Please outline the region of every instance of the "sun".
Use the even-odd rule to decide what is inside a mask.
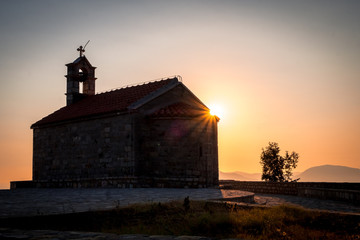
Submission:
[[[211,104],[210,106],[209,104],[210,114],[214,116],[215,115],[220,118],[224,116],[224,107],[222,105],[218,104]]]

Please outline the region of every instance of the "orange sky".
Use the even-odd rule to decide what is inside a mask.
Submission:
[[[311,0],[297,1],[274,0],[254,1],[213,1],[209,0],[185,1],[74,1],[36,0],[32,1],[9,1],[0,3],[0,117],[0,188],[7,188],[10,181],[32,179],[32,139],[31,124],[65,105],[65,64],[73,61],[77,56],[76,48],[91,39],[84,53],[96,68],[97,92],[178,74],[182,76],[184,84],[207,105],[218,104],[224,108],[219,125],[219,166],[222,171],[260,172],[259,156],[262,148],[270,141],[278,142],[282,150],[296,151],[300,154],[299,167],[294,171],[303,171],[310,167],[325,164],[341,165],[360,168],[360,79],[360,30],[359,1]]]

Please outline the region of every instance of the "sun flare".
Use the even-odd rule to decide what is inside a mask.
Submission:
[[[222,105],[216,104],[212,104],[209,106],[210,112],[210,114],[214,116],[215,114],[217,117],[221,117],[220,118],[224,116],[224,107]]]

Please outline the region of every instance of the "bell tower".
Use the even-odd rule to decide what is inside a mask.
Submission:
[[[95,69],[97,68],[92,66],[83,53],[85,52],[85,48],[81,46],[76,50],[80,53],[78,58],[72,63],[66,64],[67,68],[67,75],[64,75],[67,79],[66,103],[69,105],[74,103],[82,99],[87,96],[95,95]]]

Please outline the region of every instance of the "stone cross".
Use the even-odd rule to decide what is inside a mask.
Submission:
[[[80,53],[80,57],[84,56],[83,55],[83,52],[85,52],[85,47],[84,49],[81,45],[78,49],[77,47],[77,51],[81,52]]]

